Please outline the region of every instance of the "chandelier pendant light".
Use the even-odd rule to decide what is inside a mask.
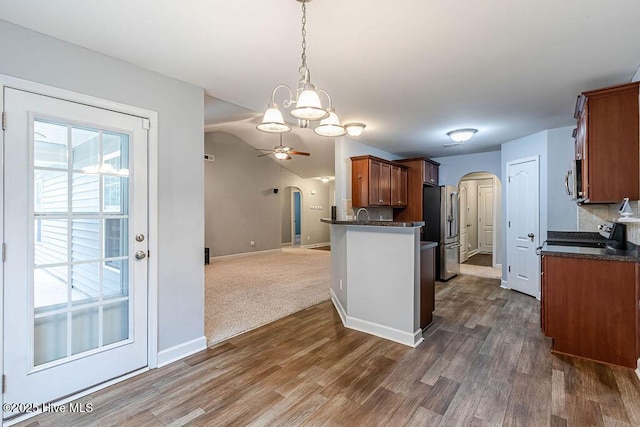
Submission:
[[[289,96],[281,103],[286,109],[292,107],[289,114],[298,120],[299,126],[304,129],[309,127],[309,122],[316,121],[321,121],[314,129],[315,133],[322,136],[333,137],[345,135],[347,131],[340,123],[339,119],[335,112],[328,92],[322,89],[316,89],[311,82],[311,77],[306,58],[306,4],[312,0],[295,0],[302,3],[302,45],[301,64],[299,68],[300,78],[295,94],[287,84],[277,84],[272,93],[271,100],[263,117],[262,123],[257,126],[257,130],[273,133],[283,133],[288,132],[292,129],[285,121],[278,105],[275,100],[277,91],[281,88],[286,88]],[[326,109],[320,101],[320,92],[327,96],[329,105]]]

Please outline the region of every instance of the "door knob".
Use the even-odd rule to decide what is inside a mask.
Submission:
[[[530,233],[529,232],[528,236],[533,242],[534,237],[534,233]]]
[[[140,250],[135,253],[135,257],[137,260],[141,260],[145,258],[146,258],[146,252],[141,250]]]

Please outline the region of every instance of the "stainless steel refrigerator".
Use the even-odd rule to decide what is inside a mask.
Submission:
[[[459,199],[457,188],[449,185],[435,187],[423,186],[423,219],[425,223],[422,240],[438,242],[438,249],[436,253],[436,277],[440,280],[449,280],[460,272]]]

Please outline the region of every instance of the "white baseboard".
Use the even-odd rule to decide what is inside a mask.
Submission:
[[[318,247],[329,246],[332,244],[329,242],[324,242],[322,243],[317,243],[305,245],[304,245],[300,247],[307,248],[313,248]]]
[[[340,317],[343,324],[344,326],[346,322],[346,313],[339,300],[332,289],[330,289],[330,293],[331,299]]]
[[[502,280],[501,278],[501,288],[506,289],[512,289],[508,286],[508,282],[506,280]]]
[[[249,252],[220,256],[216,256],[211,258],[212,261],[227,259],[242,257],[257,255],[277,252],[281,252],[282,250],[280,247],[279,249],[275,249],[259,251]]]
[[[479,250],[478,249],[474,249],[476,250],[468,251],[468,256],[467,254],[468,258],[469,258],[479,253]]]
[[[422,332],[420,328],[412,334],[382,325],[359,319],[346,315],[345,311],[339,301],[332,289],[330,291],[332,301],[345,327],[376,336],[392,341],[412,347],[416,347],[423,341]]]
[[[207,348],[207,341],[205,336],[202,336],[191,341],[183,343],[165,350],[160,351],[158,354],[158,368],[165,366],[171,363],[184,358]]]

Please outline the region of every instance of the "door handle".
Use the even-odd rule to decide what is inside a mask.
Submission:
[[[135,253],[135,257],[137,260],[141,260],[145,258],[147,256],[145,251],[140,250]]]
[[[529,233],[527,236],[533,241],[534,239],[534,235],[535,237],[534,233]]]

